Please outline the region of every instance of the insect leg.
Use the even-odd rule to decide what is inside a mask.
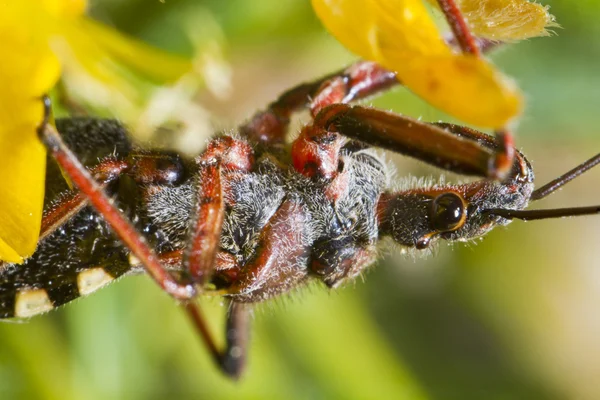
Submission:
[[[210,142],[207,149],[195,160],[199,168],[196,191],[197,197],[192,214],[190,242],[184,253],[183,264],[184,271],[188,272],[195,283],[201,286],[208,280],[215,266],[215,259],[218,248],[225,209],[223,194],[222,182],[225,174],[233,174],[250,170],[254,162],[252,149],[248,143],[225,136]]]
[[[194,206],[191,236],[183,258],[183,267],[191,276],[194,281],[201,286],[208,279],[213,268],[217,250],[219,246],[219,241],[224,215],[224,202],[221,183],[221,166],[217,163],[205,166],[201,166],[198,176],[198,184],[197,188],[198,198]]]
[[[193,302],[188,302],[181,305],[188,316],[214,360],[224,373],[233,378],[239,378],[241,375],[245,366],[247,351],[250,323],[249,319],[250,313],[250,305],[241,303],[235,301],[231,301],[227,314],[225,331],[226,341],[225,349],[220,350],[216,344],[198,304]],[[177,250],[167,253],[161,253],[159,256],[164,265],[180,265],[182,258],[182,250]]]
[[[473,129],[450,125],[429,124],[409,117],[361,106],[350,106],[343,104],[335,104],[322,109],[315,119],[314,126],[328,132],[336,132],[364,143],[393,151],[418,159],[430,164],[456,173],[486,177],[490,176],[496,159],[498,144],[490,137]],[[521,156],[518,152],[513,164],[513,172],[517,175],[524,175],[527,169]]]
[[[226,373],[231,376],[237,378],[241,375],[245,366],[247,357],[250,328],[250,305],[232,301],[228,311],[226,326],[226,348],[222,355],[221,362],[221,366]]]
[[[347,103],[365,98],[379,93],[399,84],[397,77],[395,72],[388,71],[376,63],[369,61],[361,61],[330,77],[322,81],[316,92],[312,94],[309,108],[313,117],[314,118],[322,108],[332,104],[341,103]]]
[[[143,236],[137,232],[131,223],[119,210],[77,158],[67,147],[58,133],[48,122],[51,111],[51,105],[48,96],[44,97],[45,114],[43,124],[37,129],[41,140],[73,183],[85,194],[88,200],[110,225],[123,242],[142,263],[152,277],[159,285],[164,290],[175,298],[185,300],[192,298],[196,293],[193,284],[181,283],[177,282],[166,269],[162,266],[153,250],[148,245]]]
[[[77,191],[63,198],[44,213],[41,225],[40,236],[39,240],[43,240],[55,230],[75,215],[84,207],[87,205],[87,197],[81,192]],[[113,182],[124,172],[130,167],[126,161],[109,158],[90,169],[90,173],[98,183],[101,188],[105,188],[109,183]]]
[[[444,14],[449,25],[452,30],[456,40],[463,52],[475,55],[480,55],[480,51],[476,39],[471,32],[455,0],[437,0],[440,8]]]
[[[226,345],[223,351],[219,350],[213,339],[197,304],[191,303],[184,305],[185,310],[203,340],[208,348],[215,362],[225,374],[232,378],[239,378],[241,375],[245,366],[248,347],[248,343],[250,323],[250,307],[249,305],[231,301],[228,311],[225,330],[226,336]]]
[[[228,290],[228,295],[236,301],[246,303],[263,301],[296,286],[307,278],[308,271],[306,269],[310,248],[305,235],[311,229],[308,223],[310,219],[303,206],[291,199],[286,199],[270,219],[261,232],[257,247],[257,251],[252,260],[239,271],[233,284]]]
[[[240,132],[252,140],[269,146],[280,145],[284,143],[286,133],[292,112],[309,107],[315,115],[322,106],[330,104],[358,100],[385,90],[400,83],[396,80],[396,74],[385,69],[372,61],[360,61],[349,67],[310,83],[306,83],[293,88],[284,93],[264,111],[258,113],[248,122],[240,127]]]
[[[403,151],[385,146],[371,135],[385,134],[384,141],[390,143],[397,141],[404,147],[406,139],[418,146],[428,145],[438,152],[446,146],[448,141],[455,142],[456,135],[443,135],[438,143],[436,135],[416,136],[424,134],[419,127],[432,131],[437,131],[432,125],[404,117],[408,124],[404,129],[386,129],[370,132],[361,139],[352,135],[356,133],[350,126],[345,132],[330,130],[329,123],[322,121],[322,115],[329,114],[320,112],[326,108],[334,114],[333,109],[344,110],[351,107],[343,105],[391,87],[396,81],[395,75],[370,62],[361,62],[347,69],[347,75],[335,75],[324,81],[309,106],[315,120],[314,124],[305,127],[293,145],[293,160],[295,168],[300,172],[310,177],[317,175],[329,179],[335,177],[339,162],[339,151],[345,141],[339,134],[356,138],[368,144],[379,146],[407,154]],[[463,172],[464,166],[460,166],[455,172],[464,173],[499,179],[508,178],[516,156],[512,135],[504,131],[498,132],[495,141],[485,134],[486,140],[482,141],[491,152],[480,148],[474,143],[468,143],[465,147],[456,142],[457,156],[478,157],[464,162],[472,164]],[[451,160],[445,159],[438,154],[433,154],[434,165],[453,170],[444,165],[451,166]],[[472,130],[467,128],[461,129],[454,125],[447,125],[454,128],[454,133],[465,138]],[[414,148],[408,155],[415,154],[415,157],[420,158]],[[414,132],[399,132],[414,128]],[[380,116],[392,114],[380,112]],[[394,134],[403,136],[395,138]]]
[[[227,290],[227,296],[232,299],[227,318],[226,335],[226,347],[221,351],[216,344],[201,313],[198,304],[190,302],[182,304],[215,361],[226,374],[234,378],[239,377],[245,364],[248,340],[250,303],[261,301],[294,287],[307,277],[306,265],[308,254],[308,246],[304,241],[303,233],[308,218],[304,209],[298,204],[290,200],[285,200],[262,231],[258,245],[258,251],[253,260],[235,273],[235,281]]]
[[[321,108],[334,103],[346,103],[359,100],[379,93],[401,83],[395,73],[387,70],[372,61],[359,61],[344,69],[312,82],[299,85],[285,92],[274,102],[269,105],[266,110],[258,113],[248,122],[240,126],[240,132],[252,140],[270,146],[283,144],[292,112],[307,107],[311,109],[314,117]],[[461,50],[467,52],[471,49],[485,53],[498,47],[502,43],[485,39],[474,38],[468,29],[456,5],[445,14],[454,31],[454,35],[449,36],[446,41],[452,46],[458,46]],[[440,0],[444,11],[448,5],[454,4],[454,0]]]
[[[347,103],[367,97],[380,92],[398,84],[395,73],[390,72],[373,62],[362,61],[347,68],[343,73],[334,75],[324,81],[313,96],[309,108],[314,118],[323,108],[333,104]],[[339,151],[346,140],[336,132],[328,130],[316,125],[309,125],[303,129],[299,137],[295,141],[292,148],[294,166],[300,172],[310,177],[317,175],[329,179],[336,175],[339,163]]]
[[[438,3],[454,35],[456,41],[462,51],[467,54],[471,54],[477,57],[481,56],[482,51],[476,38],[470,30],[466,21],[455,0],[438,0]],[[488,169],[488,176],[500,180],[507,178],[512,166],[515,155],[514,143],[514,139],[511,133],[505,129],[496,131],[496,138],[498,145],[494,158]]]

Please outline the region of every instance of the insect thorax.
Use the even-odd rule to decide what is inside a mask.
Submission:
[[[238,266],[243,269],[257,257],[265,230],[284,203],[291,203],[300,215],[303,222],[280,234],[287,236],[284,243],[306,249],[303,255],[289,262],[277,277],[278,287],[254,297],[249,292],[259,290],[251,285],[240,291],[239,295],[247,297],[247,301],[262,300],[289,289],[312,275],[319,275],[329,286],[334,286],[346,279],[353,277],[375,258],[374,246],[378,238],[376,203],[387,181],[385,165],[370,151],[346,151],[342,154],[343,168],[341,172],[347,179],[347,186],[334,203],[325,195],[328,182],[311,180],[278,162],[272,155],[265,154],[260,157],[251,173],[223,173],[227,177],[224,189],[226,201],[226,213],[220,241],[221,251],[233,256]],[[145,207],[151,225],[158,227],[164,237],[161,247],[168,243],[177,248],[183,247],[187,237],[188,222],[193,203],[197,195],[192,180],[176,187],[167,187],[153,193],[147,200]],[[217,275],[221,266],[217,265]]]

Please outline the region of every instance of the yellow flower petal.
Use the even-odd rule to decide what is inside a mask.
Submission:
[[[0,180],[2,184],[2,193],[0,197],[0,259],[11,262],[22,262],[22,258],[31,255],[35,249],[41,223],[44,189],[46,152],[43,146],[37,138],[36,128],[41,119],[42,111],[42,106],[39,98],[28,103],[20,100],[13,105],[12,112],[23,112],[15,109],[20,105],[28,109],[27,116],[16,124],[9,127],[3,123],[0,127]],[[4,121],[11,111],[1,104],[0,119]]]
[[[399,80],[411,90],[440,109],[469,123],[485,127],[501,128],[518,115],[521,109],[522,99],[517,87],[508,79],[485,62],[466,55],[456,54],[446,45],[421,0],[311,0],[315,11],[329,31],[346,47],[364,58],[376,61],[386,68],[397,72]]]
[[[522,101],[518,88],[514,82],[498,72],[481,59],[470,55],[460,55],[456,56],[431,57],[414,60],[398,71],[406,86],[419,96],[426,99],[434,106],[460,119],[478,126],[501,127],[520,113]],[[390,55],[390,63],[394,60]]]
[[[44,189],[46,153],[44,147],[37,138],[36,129],[42,119],[43,113],[40,97],[43,92],[49,90],[57,77],[57,64],[49,60],[40,64],[44,71],[32,71],[32,76],[46,75],[46,86],[44,90],[39,78],[36,86],[41,91],[34,96],[32,92],[28,91],[31,95],[24,98],[21,93],[10,93],[14,96],[7,101],[5,97],[0,98],[0,161],[0,181],[2,185],[0,199],[0,259],[12,262],[21,262],[22,258],[31,255],[35,249],[41,222]],[[4,76],[1,67],[0,76]],[[53,69],[54,77],[49,73]]]
[[[83,16],[87,4],[87,0],[34,0],[23,2],[13,0],[0,4],[0,41],[4,58],[0,68],[0,167],[0,261],[19,262],[34,252],[40,228],[44,193],[45,150],[37,138],[36,129],[42,118],[41,96],[51,90],[59,78],[61,68],[58,59],[66,65],[65,73],[77,72],[83,81],[112,86],[110,90],[104,86],[103,90],[131,99],[130,104],[139,103],[158,83],[173,82],[192,69],[192,62],[181,57],[173,56],[132,39],[128,39],[106,27]],[[106,96],[99,103],[115,107]]]
[[[155,48],[137,40],[125,36],[110,28],[88,18],[80,18],[77,28],[81,35],[69,35],[69,43],[82,39],[81,34],[85,33],[84,39],[90,42],[86,45],[94,45],[123,65],[130,67],[152,79],[156,80],[161,83],[173,82],[192,69],[192,63],[188,58],[177,56]],[[85,56],[85,53],[78,53]]]
[[[36,129],[43,117],[42,95],[50,90],[59,77],[59,64],[43,37],[44,32],[51,29],[51,25],[43,25],[40,21],[44,20],[19,7],[17,2],[9,2],[0,18],[0,41],[5,59],[0,65],[0,167],[1,192],[0,197],[0,259],[11,262],[21,262],[23,257],[31,255],[35,249],[40,227],[44,192],[45,150],[37,138]],[[27,24],[35,25],[35,29]]]
[[[421,0],[311,0],[314,10],[327,29],[348,49],[365,58],[374,59],[380,54],[382,46],[389,46],[399,52],[405,52],[407,57],[410,54],[423,53],[446,54],[450,51],[441,39],[436,26],[429,16]],[[382,44],[382,40],[388,39],[388,43]]]
[[[38,2],[42,4],[36,4],[40,9],[56,17],[76,17],[81,15],[85,12],[87,5],[87,0],[42,0]],[[29,4],[29,8],[35,5],[33,4]],[[23,5],[27,6],[26,4]]]

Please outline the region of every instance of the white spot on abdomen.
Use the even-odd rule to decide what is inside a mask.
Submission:
[[[78,289],[81,296],[87,295],[99,289],[107,284],[114,279],[111,275],[107,273],[104,269],[100,267],[89,269],[82,272],[78,274],[77,281]]]
[[[29,317],[52,310],[54,307],[49,298],[46,289],[24,289],[26,290],[21,290],[17,293],[15,301],[15,316],[24,318]]]

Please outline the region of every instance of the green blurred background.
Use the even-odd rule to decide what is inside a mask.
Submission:
[[[0,399],[101,399],[224,398],[247,399],[279,398],[300,399],[596,399],[600,398],[600,216],[528,223],[518,222],[490,234],[483,241],[466,245],[442,246],[432,255],[418,260],[390,251],[362,282],[331,292],[315,284],[289,297],[256,307],[248,370],[240,382],[231,382],[219,374],[178,308],[145,277],[130,277],[74,304],[26,323],[0,323]],[[231,92],[224,101],[207,92],[198,98],[220,129],[231,129],[285,89],[347,65],[354,58],[329,36],[314,17],[308,0],[167,0],[98,0],[91,3],[92,16],[159,47],[184,54],[192,50],[185,31],[191,27],[216,37],[232,70]],[[600,148],[599,119],[600,97],[600,0],[545,0],[561,25],[551,37],[536,39],[504,48],[493,56],[498,66],[517,80],[527,95],[527,109],[518,131],[518,146],[532,161],[540,185],[597,153]],[[600,204],[600,167],[539,204],[539,208]],[[447,119],[402,88],[377,99],[372,104],[429,120]],[[215,332],[222,333],[224,307],[217,298],[202,301]],[[437,175],[436,171],[399,158],[398,174]]]

